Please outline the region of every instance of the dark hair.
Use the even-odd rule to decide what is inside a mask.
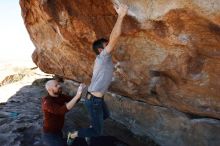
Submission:
[[[96,40],[93,44],[93,49],[97,56],[98,54],[99,56],[99,50],[97,49],[101,48],[104,49],[104,45],[103,47],[104,43],[107,43],[109,41],[107,39],[103,38],[100,39]]]

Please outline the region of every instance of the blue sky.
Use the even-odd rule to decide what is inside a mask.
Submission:
[[[34,46],[29,37],[28,33],[26,29],[21,15],[21,11],[19,3],[19,0],[0,0],[0,51],[1,49],[0,56],[0,61],[2,60],[15,58],[18,59],[30,59],[32,53],[34,49]]]

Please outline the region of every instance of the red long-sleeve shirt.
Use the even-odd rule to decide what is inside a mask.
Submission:
[[[42,110],[44,114],[43,124],[43,128],[44,132],[49,133],[56,133],[61,132],[62,129],[64,124],[65,113],[69,111],[68,110],[65,103],[70,101],[73,97],[71,97],[63,94],[58,97],[53,97],[49,95],[46,95],[48,96],[42,98]]]

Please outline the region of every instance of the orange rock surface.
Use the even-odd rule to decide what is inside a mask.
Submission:
[[[220,119],[220,23],[220,0],[214,0],[207,1],[201,0],[169,0],[171,1],[161,0],[154,1],[148,0],[78,0],[71,1],[65,0],[20,0],[24,22],[32,40],[36,47],[32,57],[34,62],[43,72],[55,74],[70,79],[89,84],[91,79],[93,64],[95,57],[91,47],[93,41],[99,38],[104,37],[108,38],[116,20],[117,15],[113,7],[119,2],[126,3],[129,7],[128,15],[125,19],[123,25],[122,35],[113,56],[116,69],[114,79],[110,91],[137,100],[152,104],[176,109],[183,112]]]

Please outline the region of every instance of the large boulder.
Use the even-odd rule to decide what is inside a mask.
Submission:
[[[91,79],[93,63],[95,56],[91,48],[92,42],[98,38],[103,37],[108,37],[115,23],[117,16],[113,6],[120,2],[125,3],[129,6],[128,16],[126,18],[123,25],[123,33],[118,44],[118,48],[113,55],[116,66],[115,76],[110,91],[138,100],[154,104],[161,105],[177,109],[184,112],[192,113],[220,119],[220,78],[220,4],[219,0],[204,1],[202,0],[172,0],[168,2],[164,0],[158,0],[154,1],[146,0],[105,0],[107,1],[99,0],[94,1],[90,0],[73,1],[61,0],[20,0],[23,18],[31,39],[36,47],[32,57],[34,62],[45,72],[54,74],[77,81],[89,83]]]

